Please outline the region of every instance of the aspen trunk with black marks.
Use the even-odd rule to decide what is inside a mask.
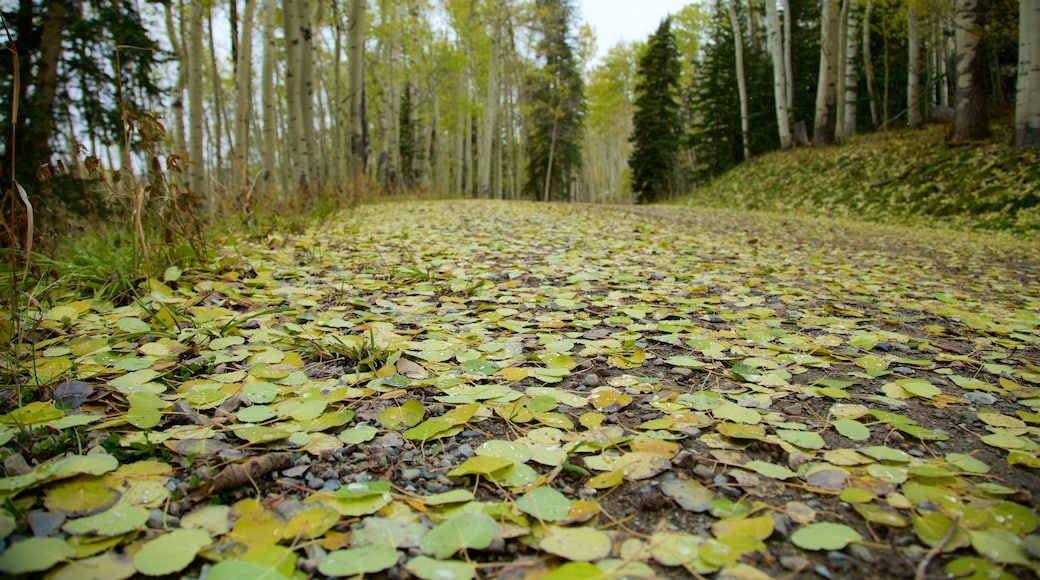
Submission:
[[[1040,146],[1040,0],[1019,0],[1019,56],[1016,101],[1014,145],[1019,148]]]
[[[789,80],[786,74],[784,59],[784,45],[778,11],[774,0],[766,0],[766,24],[769,52],[773,63],[775,111],[777,116],[779,137],[782,149],[789,149],[792,145],[792,141],[790,128],[789,103],[787,97]]]
[[[365,107],[365,80],[364,76],[366,19],[367,5],[366,0],[351,0],[351,7],[349,19],[348,47],[349,67],[350,133],[351,183],[356,197],[364,195],[367,190],[366,179],[368,146],[365,125],[367,123]]]
[[[818,146],[832,144],[835,138],[836,88],[840,4],[839,0],[824,0],[821,19],[820,61],[813,136],[814,144]]]
[[[907,123],[912,128],[918,128],[922,123],[921,106],[922,102],[921,87],[921,37],[919,16],[915,8],[912,4],[907,10],[908,71],[907,86]]]
[[[743,36],[736,9],[735,0],[728,0],[727,6],[731,23],[733,29],[739,98],[740,103],[743,156],[745,160],[751,157],[749,140],[750,136],[747,89],[744,66],[743,41]]]
[[[965,141],[989,138],[990,131],[987,107],[987,74],[982,37],[983,16],[979,0],[957,0],[955,20],[955,29],[957,49],[957,100],[954,137],[954,141]]]

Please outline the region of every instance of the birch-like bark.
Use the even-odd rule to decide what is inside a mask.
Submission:
[[[288,148],[287,162],[289,180],[288,184],[289,190],[284,193],[290,199],[294,199],[301,190],[305,181],[304,150],[300,148],[303,143],[303,128],[301,106],[300,78],[301,72],[299,68],[301,45],[297,5],[300,0],[283,0],[282,10],[285,51],[285,63],[284,86],[286,110],[286,129],[282,136]]]
[[[981,35],[982,27],[979,0],[957,0],[955,22],[957,50],[957,100],[954,141],[962,141],[984,139],[990,136],[989,120],[986,104],[988,97],[986,89],[986,67]]]
[[[238,44],[238,59],[236,69],[236,98],[235,151],[234,166],[237,183],[240,195],[245,195],[249,187],[249,126],[252,119],[252,47],[253,21],[255,9],[255,0],[245,0],[241,28],[241,38]]]
[[[775,111],[777,116],[779,137],[782,149],[787,149],[791,147],[792,143],[787,97],[788,85],[784,62],[784,51],[779,16],[775,0],[766,0],[766,24],[769,50],[773,63]]]
[[[911,4],[907,10],[908,65],[907,106],[907,113],[908,123],[911,128],[917,128],[922,124],[921,105],[921,37],[919,19],[916,8]]]
[[[367,134],[364,127],[367,122],[365,108],[365,80],[364,76],[365,46],[365,38],[367,22],[367,0],[351,0],[348,40],[349,48],[350,134],[351,184],[356,195],[363,195],[366,190],[365,175],[367,168],[367,155],[368,151]]]
[[[839,0],[824,0],[821,23],[820,61],[814,124],[814,145],[825,145],[833,143],[835,135],[836,78],[838,46],[838,26],[840,7]]]
[[[749,159],[751,155],[749,141],[750,137],[747,90],[744,67],[743,38],[735,4],[736,0],[728,0],[727,6],[734,36],[738,89],[740,105],[743,154],[744,160]]]
[[[794,83],[792,59],[792,21],[790,5],[790,0],[781,0],[781,4],[784,13],[783,26],[784,30],[783,35],[784,66],[785,76],[787,80],[786,95],[786,101],[790,109],[794,104]]]
[[[263,139],[262,150],[262,189],[266,199],[272,199],[277,179],[278,175],[276,163],[278,121],[276,107],[275,80],[275,70],[278,50],[275,35],[275,13],[278,0],[264,0],[263,41],[263,60],[261,74],[262,135]],[[284,186],[288,178],[281,180],[283,197],[285,193]],[[285,201],[284,196],[281,201]]]
[[[491,31],[486,97],[477,158],[478,167],[477,186],[477,193],[479,197],[491,197],[491,184],[492,152],[497,131],[499,68],[499,62],[502,38],[501,29],[501,19],[499,14],[493,12],[490,18]]]
[[[178,33],[177,27],[174,21],[172,8],[173,4],[168,2],[164,4],[164,14],[168,35],[177,63],[177,75],[174,91],[175,97],[172,104],[173,114],[173,135],[175,152],[179,154],[187,154],[187,142],[184,110],[185,106],[186,76],[186,70],[189,64],[187,52],[183,42],[183,38]],[[183,14],[183,5],[181,9]]]
[[[851,6],[848,15],[846,37],[845,66],[844,128],[843,134],[846,139],[856,133],[856,122],[858,114],[858,74],[857,67],[859,55],[858,51],[859,41],[859,22],[856,7]]]
[[[863,60],[863,66],[867,87],[872,123],[876,130],[881,124],[878,108],[878,99],[875,80],[871,44],[871,19],[873,7],[873,0],[867,0],[863,21],[862,32]]]
[[[315,48],[313,28],[313,13],[310,0],[294,0],[296,11],[295,23],[299,28],[298,34],[299,44],[298,60],[292,65],[298,67],[299,115],[300,126],[297,137],[300,141],[298,148],[302,156],[300,184],[303,192],[309,194],[315,186],[314,182],[319,176],[319,161],[317,157],[316,138],[314,118],[315,94],[315,61],[314,56]]]
[[[191,161],[188,171],[190,189],[204,201],[206,212],[212,213],[214,209],[214,199],[206,187],[206,165],[204,157],[204,97],[202,84],[203,78],[202,64],[203,54],[203,4],[198,2],[190,2],[190,14],[188,24],[188,86],[190,138],[189,143],[189,157]]]
[[[1019,0],[1019,56],[1016,101],[1014,145],[1019,148],[1034,147],[1040,145],[1040,0]]]

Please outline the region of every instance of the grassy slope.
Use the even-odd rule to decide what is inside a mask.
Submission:
[[[890,222],[940,225],[971,229],[999,229],[1040,237],[1040,150],[1014,151],[1002,142],[995,141],[955,147],[945,141],[945,126],[932,126],[920,131],[902,131],[856,137],[844,146],[771,153],[747,162],[678,201],[686,205],[753,209]]]

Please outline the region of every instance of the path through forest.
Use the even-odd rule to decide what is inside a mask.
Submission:
[[[536,577],[553,569],[552,578],[682,577],[723,571],[718,577],[899,577],[1040,570],[1037,501],[1040,491],[1040,245],[991,236],[668,207],[616,207],[480,201],[374,203],[337,215],[305,231],[266,233],[228,247],[206,272],[168,270],[164,280],[145,283],[141,295],[121,306],[71,298],[41,310],[35,359],[24,368],[46,388],[43,400],[16,408],[9,397],[0,424],[10,459],[0,483],[0,528],[9,539],[0,569],[7,573],[54,570],[72,577],[103,569],[110,578],[209,569],[210,576],[381,573],[390,578]],[[33,446],[47,437],[66,446]]]

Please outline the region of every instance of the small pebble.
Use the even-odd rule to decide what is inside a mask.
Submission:
[[[892,344],[887,342],[880,342],[875,345],[875,348],[884,352],[888,352],[892,350]]]
[[[462,457],[469,458],[474,457],[475,453],[471,445],[467,444],[462,444],[456,449],[456,454]]]
[[[683,367],[675,367],[670,370],[670,374],[681,376],[689,376],[693,374],[692,369]]]
[[[59,511],[41,510],[34,510],[26,513],[26,519],[35,537],[43,537],[50,536],[56,532],[65,521],[65,514]]]
[[[790,524],[791,522],[790,517],[785,514],[775,512],[771,515],[774,521],[774,530],[780,537],[787,538],[790,533]]]
[[[415,468],[411,468],[401,471],[401,477],[406,481],[412,481],[417,479],[421,476],[422,470]]]
[[[836,551],[832,551],[828,553],[828,559],[833,566],[843,569],[847,569],[855,565],[854,559],[842,552]]]
[[[833,578],[833,575],[828,568],[822,565],[816,565],[813,570],[820,576],[829,580]]]
[[[897,431],[893,431],[888,435],[888,440],[893,443],[901,443],[905,442],[905,437],[901,433]]]
[[[704,464],[699,464],[693,469],[693,473],[702,479],[707,480],[712,480],[715,475],[711,468]]]
[[[589,387],[595,387],[601,384],[601,379],[598,374],[594,373],[586,373],[582,379],[584,386]]]
[[[780,564],[785,568],[792,571],[800,571],[805,569],[811,565],[810,561],[805,556],[799,555],[793,556],[782,556],[780,559]]]
[[[909,376],[914,374],[914,370],[908,367],[903,366],[899,366],[892,369],[894,372],[905,376]]]
[[[873,563],[877,562],[877,558],[871,550],[862,544],[853,543],[849,546],[849,550],[854,557],[868,563]]]
[[[342,485],[339,479],[332,479],[327,481],[320,491],[327,492],[334,492],[341,488]]]
[[[970,402],[980,405],[991,405],[997,402],[997,398],[993,395],[991,393],[979,391],[972,391],[964,395],[964,399]]]
[[[782,408],[783,413],[787,415],[794,416],[801,416],[804,410],[803,404],[795,403],[786,406]]]

